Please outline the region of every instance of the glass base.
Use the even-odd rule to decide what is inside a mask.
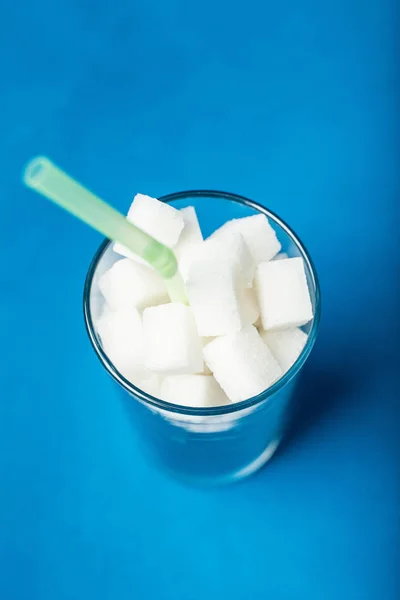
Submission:
[[[175,472],[169,474],[174,477],[174,478],[191,485],[200,486],[216,486],[234,483],[246,478],[260,470],[274,455],[281,441],[281,437],[270,442],[266,449],[254,460],[246,466],[234,473],[227,476],[209,478],[180,476]]]
[[[253,474],[263,467],[272,457],[277,449],[280,443],[281,439],[277,439],[270,442],[270,443],[261,455],[245,467],[241,469],[236,473],[228,478],[226,482],[233,482],[238,481],[249,476]]]

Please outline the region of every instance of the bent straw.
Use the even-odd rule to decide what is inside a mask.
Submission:
[[[24,183],[28,186],[60,206],[110,239],[119,242],[154,267],[164,279],[171,301],[187,303],[185,288],[177,267],[177,263],[174,253],[168,248],[132,224],[119,212],[84,187],[51,162],[48,158],[39,156],[30,161],[26,167],[23,176]]]

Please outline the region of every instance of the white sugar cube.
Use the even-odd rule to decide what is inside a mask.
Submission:
[[[187,295],[195,318],[198,332],[200,336],[214,336],[223,335],[241,329],[244,323],[242,318],[236,270],[233,264],[215,260],[196,260],[191,264],[186,282]]]
[[[140,389],[154,396],[159,396],[160,377],[155,373],[146,369],[143,365],[144,356],[142,322],[139,312],[135,309],[120,311],[114,311],[107,307],[95,325],[95,329],[99,334],[103,349],[119,373]]]
[[[186,249],[180,256],[180,270],[183,277],[186,281],[191,266],[194,262],[206,260],[229,263],[233,265],[239,277],[245,286],[251,287],[253,282],[256,266],[249,248],[240,233],[222,233],[218,236],[209,238],[202,243],[195,244]]]
[[[256,272],[255,285],[263,328],[267,330],[280,329],[304,325],[314,317],[302,258],[297,257],[275,261],[264,262],[259,264]]]
[[[243,284],[248,287],[252,287],[256,266],[252,255],[248,246],[243,237],[240,233],[222,232],[217,236],[208,238],[204,243],[202,249],[203,253],[203,257],[206,256],[211,260],[225,261],[231,263],[235,266],[238,275],[241,279]]]
[[[176,376],[168,376],[163,381],[160,391],[161,398],[171,403],[198,408],[220,406],[231,403],[215,379],[209,375],[178,375]]]
[[[240,233],[243,237],[251,252],[254,260],[256,264],[262,261],[269,261],[280,251],[281,245],[274,230],[270,224],[267,218],[264,214],[259,214],[229,221],[228,221],[212,234],[210,239],[214,239],[223,234],[230,233]]]
[[[184,227],[174,251],[178,259],[186,252],[188,248],[192,248],[193,246],[202,242],[203,238],[202,234],[195,210],[193,206],[189,206],[180,210],[184,223]]]
[[[118,261],[99,278],[99,288],[110,307],[115,310],[132,308],[135,307],[139,309],[167,302],[168,296],[166,288],[162,279],[154,270],[149,267],[124,258]]]
[[[286,372],[294,363],[300,355],[305,345],[308,335],[298,328],[291,328],[286,330],[276,331],[262,331],[260,335],[263,340],[267,345],[280,365],[283,371]]]
[[[167,204],[149,196],[141,194],[136,194],[127,215],[126,219],[138,227],[161,243],[171,248],[177,244],[180,235],[184,227],[184,218],[182,212]],[[121,244],[114,244],[113,250],[118,253],[133,259],[137,260],[137,257]]]
[[[198,335],[195,322],[191,308],[179,303],[171,303],[145,309],[143,315],[144,363],[148,369],[165,374],[201,373],[203,369],[202,344]]]
[[[260,314],[255,291],[253,288],[243,288],[240,292],[240,296],[241,312],[242,318],[245,325],[250,325],[254,324],[258,321]]]
[[[206,362],[213,373],[215,378],[232,402],[238,402],[252,397],[262,392],[272,385],[282,374],[282,370],[271,352],[261,338],[254,326],[247,326],[238,332],[215,339],[202,350]]]
[[[107,306],[102,315],[95,325],[96,330],[99,334],[103,349],[111,361],[120,373],[129,379],[132,371],[142,365],[143,361],[143,348],[142,325],[140,314],[135,308],[129,310],[119,311],[112,311]]]

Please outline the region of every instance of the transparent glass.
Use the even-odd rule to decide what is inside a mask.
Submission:
[[[165,402],[142,391],[127,380],[115,367],[103,349],[94,325],[103,308],[103,300],[98,288],[98,280],[102,273],[121,257],[113,252],[111,243],[106,239],[97,252],[90,266],[86,280],[84,294],[84,314],[87,330],[94,349],[103,366],[114,380],[140,439],[143,450],[159,467],[180,478],[191,482],[205,484],[237,481],[253,473],[261,467],[272,457],[284,434],[298,373],[303,366],[315,342],[320,318],[320,294],[317,274],[307,251],[295,233],[276,215],[262,206],[246,198],[228,193],[212,191],[188,191],[168,195],[160,198],[179,209],[189,205],[195,207],[204,236],[208,236],[217,228],[228,220],[252,215],[260,212],[265,214],[274,228],[285,252],[291,257],[299,256],[303,258],[314,311],[314,320],[303,328],[308,334],[308,340],[299,358],[284,376],[271,387],[257,396],[236,404],[213,408],[190,408]]]

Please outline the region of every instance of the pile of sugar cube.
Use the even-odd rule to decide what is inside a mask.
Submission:
[[[189,305],[170,301],[163,280],[155,270],[120,244],[114,243],[113,251],[122,256],[99,279],[99,288],[104,298],[104,310],[95,325],[104,350],[118,371],[137,387],[154,396],[175,404],[197,407],[213,407],[239,402],[260,394],[278,380],[295,363],[307,340],[307,334],[299,328],[314,318],[302,257],[289,258],[281,251],[281,245],[266,216],[262,213],[228,221],[204,241],[194,207],[179,210],[154,198],[137,193],[126,218],[163,244],[173,249],[186,287]]]

